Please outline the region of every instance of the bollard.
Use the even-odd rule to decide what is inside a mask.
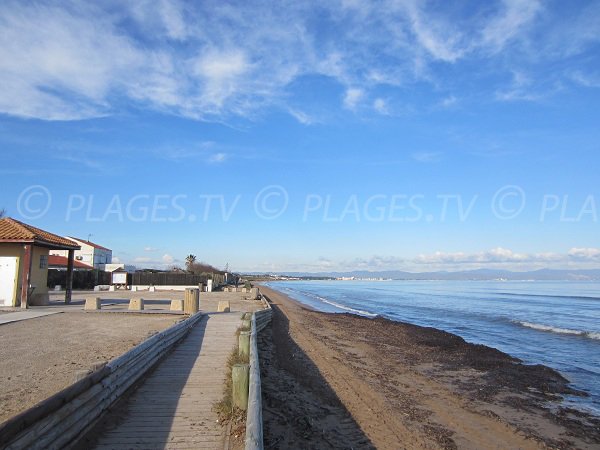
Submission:
[[[185,290],[184,305],[183,310],[185,314],[193,315],[199,311],[199,289],[195,288],[186,288]]]
[[[142,298],[132,298],[130,301],[128,310],[135,310],[139,311],[140,310],[144,310],[144,299]]]
[[[249,376],[249,364],[237,364],[232,367],[232,389],[233,405],[243,410],[247,410],[248,402]]]
[[[250,345],[250,332],[248,331],[240,331],[239,337],[238,340],[238,351],[240,356],[242,356],[249,357]]]
[[[218,306],[218,312],[230,312],[230,302],[228,301],[219,301]]]
[[[251,328],[251,320],[245,319],[243,320],[242,321],[242,327],[245,329],[250,330]]]
[[[101,299],[97,297],[95,298],[86,298],[85,306],[84,309],[87,310],[97,310],[101,309]]]

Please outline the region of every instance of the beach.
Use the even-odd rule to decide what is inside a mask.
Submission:
[[[435,329],[379,318],[371,319],[349,314],[330,314],[312,311],[273,289],[260,287],[272,303],[274,311],[272,327],[261,338],[261,367],[263,382],[265,445],[269,448],[382,448],[597,448],[600,443],[600,419],[563,407],[557,400],[564,394],[577,394],[559,373],[545,366],[521,364],[517,359],[490,347],[468,343],[456,335]]]
[[[0,336],[4,344],[0,349],[0,423],[46,399],[67,387],[87,373],[93,371],[97,364],[102,364],[124,353],[150,336],[175,324],[182,317],[175,315],[151,314],[112,314],[73,312],[65,312],[48,316],[5,324],[0,327]]]

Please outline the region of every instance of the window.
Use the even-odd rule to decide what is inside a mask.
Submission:
[[[42,269],[46,269],[48,266],[48,255],[40,255],[40,259],[39,268]]]

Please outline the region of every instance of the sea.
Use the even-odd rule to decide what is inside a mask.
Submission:
[[[369,317],[381,316],[393,320],[441,329],[463,337],[466,341],[496,348],[520,359],[527,364],[543,364],[555,369],[570,381],[572,387],[588,393],[588,397],[567,396],[564,401],[566,405],[600,416],[600,282],[538,281],[527,282],[505,281],[349,281],[333,280],[329,281],[279,281],[267,283],[267,285],[316,310],[333,313],[351,313]]]

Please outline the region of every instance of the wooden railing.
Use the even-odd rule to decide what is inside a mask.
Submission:
[[[262,409],[260,368],[257,341],[257,333],[265,328],[271,320],[272,316],[272,310],[268,302],[262,297],[265,309],[255,312],[252,317],[252,325],[250,339],[250,352],[249,359],[250,363],[249,376],[249,391],[247,412],[245,450],[263,450],[263,432]]]

